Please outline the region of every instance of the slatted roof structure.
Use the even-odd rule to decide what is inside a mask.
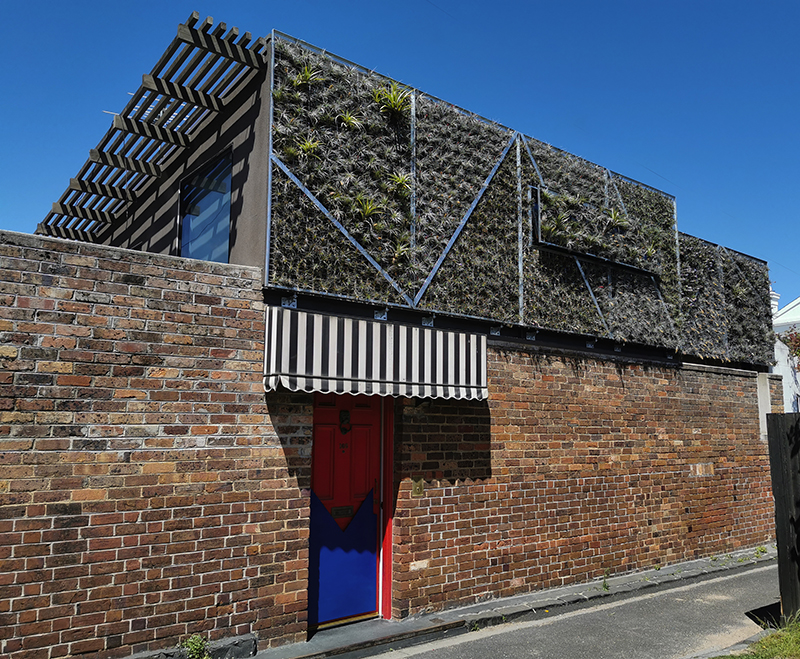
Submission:
[[[184,24],[179,25],[177,35],[150,73],[143,76],[142,84],[120,114],[114,116],[112,125],[68,187],[36,230],[38,234],[95,242],[137,198],[140,191],[188,148],[194,136],[225,108],[227,103],[256,72],[267,67],[267,40],[263,37],[254,40],[248,31],[240,37],[238,28],[227,29],[225,22],[214,27],[211,16],[200,22],[198,13],[194,12]]]

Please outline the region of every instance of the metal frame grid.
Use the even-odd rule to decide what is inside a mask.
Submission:
[[[492,180],[514,144],[518,144],[517,175],[521,186],[521,168],[522,146],[540,182],[540,189],[549,190],[529,144],[533,138],[411,87],[407,87],[410,97],[412,155],[411,206],[412,213],[411,240],[415,241],[416,225],[416,186],[415,137],[417,99],[421,95],[436,103],[444,103],[462,114],[499,128],[508,134],[509,138],[501,155],[493,167],[418,291],[404,291],[398,284],[315,196],[272,150],[272,130],[270,134],[270,161],[268,185],[271,189],[273,166],[277,166],[338,230],[369,263],[402,297],[408,307],[417,308],[459,237]],[[657,274],[639,267],[576,251],[543,241],[537,230],[537,236],[530,235],[529,247],[564,254],[575,259],[582,276],[583,272],[579,261],[594,263],[610,268],[647,275],[654,281],[660,302],[666,308],[658,283],[660,279]],[[388,82],[396,81],[303,41],[273,30],[270,51],[271,69],[274,68],[274,44],[279,40],[294,44],[367,76]],[[626,216],[627,212],[619,190],[614,180],[615,176],[646,189],[652,190],[675,202],[673,196],[587,161],[591,165],[605,172],[607,192],[618,198]],[[523,271],[524,234],[522,213],[518,208],[519,323],[524,319],[524,294]],[[266,261],[264,285],[270,286],[270,252],[272,217],[272,196],[268,195]],[[610,329],[585,275],[583,281],[603,324],[611,336]],[[274,89],[274,76],[270,80],[270,98]],[[272,123],[272,101],[270,111],[270,126]],[[352,297],[344,295],[344,299],[355,301]],[[519,204],[523,204],[521,187]],[[541,206],[538,198],[537,209]]]

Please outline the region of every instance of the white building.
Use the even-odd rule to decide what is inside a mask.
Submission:
[[[772,371],[783,376],[784,406],[784,412],[800,412],[800,383],[798,371],[798,360],[790,355],[788,347],[777,336],[795,328],[800,329],[800,297],[794,300],[782,309],[778,310],[778,300],[780,296],[773,291],[772,295],[773,315],[773,327],[776,335],[775,352],[776,364]]]

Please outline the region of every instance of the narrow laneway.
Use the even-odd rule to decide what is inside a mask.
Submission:
[[[376,656],[392,659],[415,657],[419,659],[516,659],[526,658],[595,659],[681,659],[716,649],[728,647],[757,633],[761,629],[746,616],[746,612],[776,602],[779,597],[776,564],[769,565],[742,572],[580,609],[538,620],[500,625],[460,636],[406,649],[387,652]]]

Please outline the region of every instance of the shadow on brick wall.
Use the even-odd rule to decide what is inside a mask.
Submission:
[[[395,470],[398,481],[408,477],[422,477],[426,480],[443,480],[453,484],[467,480],[481,480],[491,477],[491,422],[488,401],[430,400],[406,399],[397,401],[395,431]]]
[[[283,450],[289,475],[295,478],[300,489],[311,489],[311,465],[313,422],[313,395],[303,393],[271,392],[266,394],[267,409],[275,432]]]

